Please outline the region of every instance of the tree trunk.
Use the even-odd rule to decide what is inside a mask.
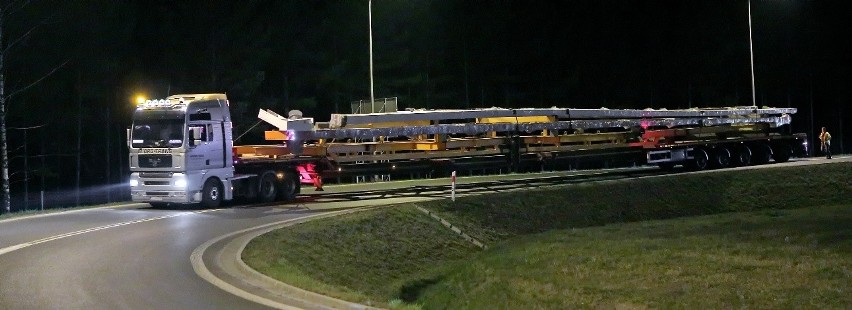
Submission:
[[[24,199],[24,209],[26,212],[29,208],[29,168],[28,163],[27,134],[28,128],[23,130],[24,139],[24,143],[23,147],[24,157],[23,156],[24,164],[24,194],[25,192]]]
[[[81,74],[78,70],[77,82],[78,102],[78,109],[77,132],[77,152],[76,159],[77,163],[76,176],[75,204],[76,208],[80,206],[80,186],[81,158],[81,153],[82,151],[81,146],[82,124],[81,126],[82,114],[82,93]]]
[[[3,26],[4,20],[2,7],[0,10],[0,155],[2,162],[2,177],[3,199],[3,213],[7,213],[11,212],[10,205],[9,163],[7,146],[6,109],[5,78],[4,62],[5,58],[3,40]]]
[[[106,121],[105,119],[106,129],[105,133],[106,139],[106,166],[106,188],[107,192],[106,195],[108,204],[111,202],[111,193],[112,189],[111,184],[111,173],[110,152],[111,150],[110,145],[111,141],[110,136],[112,132],[110,125],[111,124],[110,117],[110,107],[111,106],[107,105],[106,110]]]

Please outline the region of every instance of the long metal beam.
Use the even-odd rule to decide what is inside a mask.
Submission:
[[[544,130],[599,129],[611,128],[654,127],[709,126],[768,123],[774,127],[789,124],[791,120],[788,114],[783,116],[736,118],[669,118],[647,119],[617,119],[561,121],[544,123],[505,123],[483,124],[470,123],[458,124],[441,124],[422,126],[414,126],[379,128],[352,128],[318,129],[310,131],[300,131],[290,130],[286,131],[288,141],[301,141],[323,139],[342,139],[346,138],[361,139],[368,139],[382,136],[389,137],[395,137],[440,134],[463,134],[472,135],[490,132],[532,132]]]
[[[500,108],[461,110],[417,110],[386,113],[354,114],[332,114],[329,124],[329,128],[337,128],[358,127],[359,125],[392,122],[404,122],[428,120],[433,121],[441,121],[464,120],[491,117],[552,116],[562,119],[622,119],[645,118],[690,118],[713,117],[739,117],[751,115],[764,116],[772,116],[797,113],[796,108],[768,108],[746,107],[733,107],[731,108],[661,110],[647,109],[583,109],[555,108],[535,109],[531,108],[519,109],[506,109]]]

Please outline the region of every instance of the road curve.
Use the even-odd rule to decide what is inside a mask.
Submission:
[[[305,217],[334,210],[436,197],[447,197],[447,179],[327,186],[325,192],[314,193],[310,190],[295,203],[205,210],[170,210],[154,209],[145,204],[131,204],[124,206],[86,210],[0,222],[0,309],[138,309],[142,308],[191,309],[267,309],[264,305],[244,299],[220,289],[196,274],[190,261],[193,251],[210,240],[238,231],[267,224]],[[458,193],[478,194],[531,187],[639,176],[655,173],[643,168],[459,178]],[[805,164],[821,162],[809,161]]]
[[[129,204],[124,206],[76,211],[45,216],[0,221],[0,309],[128,309],[151,308],[213,309],[249,309],[266,307],[228,293],[205,281],[195,273],[189,260],[193,250],[209,240],[228,233],[260,225],[308,216],[332,208],[346,208],[404,201],[417,197],[442,195],[448,187],[446,179],[328,186],[325,192],[309,193],[295,203],[205,210],[172,210],[154,209],[146,204]],[[486,189],[496,191],[527,186],[530,182],[518,179],[535,179],[542,185],[564,182],[567,177],[587,178],[597,175],[620,173],[627,170],[609,170],[609,172],[593,171],[552,173],[536,175],[512,175],[459,178],[459,192]],[[482,182],[474,186],[469,182]]]

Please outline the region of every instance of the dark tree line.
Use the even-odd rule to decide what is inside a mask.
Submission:
[[[258,108],[268,108],[282,113],[295,108],[319,120],[327,120],[330,113],[349,113],[349,101],[369,99],[367,1],[285,1],[263,0],[231,1],[104,1],[8,0],[0,2],[20,9],[2,11],[3,41],[7,93],[40,82],[8,99],[7,117],[13,209],[23,209],[21,198],[25,189],[32,194],[43,189],[77,199],[75,187],[88,188],[123,182],[127,174],[125,135],[136,94],[158,99],[174,93],[226,92],[231,100],[237,136],[255,123]],[[474,1],[378,0],[373,2],[373,24],[376,97],[399,97],[401,107],[423,108],[536,107],[681,108],[751,104],[747,1]],[[847,114],[849,67],[849,12],[841,9],[841,1],[752,1],[758,105],[799,107],[794,129],[814,134],[809,125],[811,99],[814,105],[815,126],[838,126]],[[262,125],[239,143],[260,143]],[[109,200],[122,198],[126,189],[113,185]],[[102,190],[94,196],[107,199]]]

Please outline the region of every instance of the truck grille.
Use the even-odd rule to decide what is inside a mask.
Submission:
[[[167,186],[170,185],[170,181],[144,181],[144,185],[163,185]]]
[[[153,168],[172,167],[172,154],[139,154],[139,167],[146,168]]]
[[[171,172],[140,172],[140,177],[143,178],[163,178],[167,179],[171,178],[172,174]]]

